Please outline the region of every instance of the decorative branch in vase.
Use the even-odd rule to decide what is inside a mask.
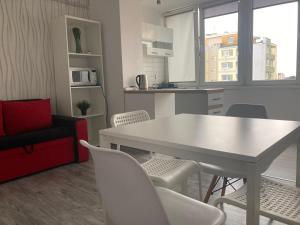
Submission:
[[[76,53],[82,53],[81,42],[81,32],[80,28],[76,27],[75,27],[71,29],[73,30],[72,31],[74,36],[76,48]]]

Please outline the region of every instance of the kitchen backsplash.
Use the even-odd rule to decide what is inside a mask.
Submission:
[[[148,80],[148,83],[149,87],[152,87],[161,83],[165,81],[165,61],[164,57],[156,57],[148,56],[144,55],[143,62],[144,72],[147,76]]]

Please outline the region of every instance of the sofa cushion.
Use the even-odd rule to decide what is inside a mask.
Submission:
[[[66,164],[74,162],[74,142],[73,137],[67,137],[63,138],[57,139],[50,141],[35,144],[34,146],[28,146],[27,149],[23,147],[11,148],[6,151],[0,151],[0,184],[10,180],[31,174],[55,167]]]
[[[5,135],[4,127],[3,118],[2,103],[2,101],[0,101],[0,137]]]
[[[0,137],[0,151],[18,147],[22,147],[29,146],[39,143],[41,143],[62,138],[69,137],[73,137],[73,131],[67,127],[63,126],[59,126],[57,127],[53,127],[36,131],[28,132],[11,136],[6,136]]]
[[[8,135],[13,135],[17,134],[51,127],[52,123],[51,107],[50,103],[50,99],[42,99],[38,100],[34,100],[14,101],[3,101],[2,108],[3,106],[3,114],[5,133]]]

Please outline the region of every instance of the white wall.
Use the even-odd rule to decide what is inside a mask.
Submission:
[[[143,53],[141,27],[143,22],[151,23],[159,25],[163,25],[163,17],[158,11],[152,8],[142,6],[140,0],[90,0],[90,11],[89,13],[91,18],[101,21],[103,26],[103,40],[104,68],[106,83],[106,90],[109,106],[109,115],[124,111],[124,98],[123,87],[134,86],[136,85],[135,79],[136,75],[143,73],[152,72],[159,75],[164,74],[164,60],[162,59],[148,58],[146,64],[145,62]],[[152,64],[152,69],[148,66]],[[158,81],[163,81],[159,77]]]
[[[147,74],[149,87],[156,86],[160,83],[164,82],[166,79],[166,63],[167,61],[165,57],[161,57],[149,56],[146,55],[144,49],[143,56],[143,73]],[[142,22],[153,24],[160,26],[164,26],[164,18],[161,13],[157,9],[147,6],[142,6]]]
[[[51,98],[53,111],[55,111],[56,95],[55,91],[54,72],[53,52],[51,34],[52,22],[55,18],[67,14],[80,17],[88,18],[88,9],[74,6],[79,3],[89,3],[86,1],[80,1],[76,0],[72,1],[72,5],[63,3],[66,1],[34,0],[2,0],[0,3],[0,28],[1,32],[0,39],[0,99],[19,99],[42,98]]]
[[[142,7],[142,21],[146,23],[150,23],[152,24],[159,25],[163,26],[164,24],[164,18],[160,12],[151,7],[143,6]]]
[[[136,75],[144,72],[143,61],[143,54],[141,40],[141,24],[143,20],[156,23],[160,21],[158,14],[152,9],[143,10],[139,0],[90,0],[90,10],[89,14],[92,19],[98,20],[102,23],[103,39],[104,70],[106,85],[106,91],[109,107],[109,115],[124,111],[124,96],[123,87],[135,85],[135,79]]]
[[[121,30],[121,34],[123,71],[123,87],[133,86],[136,84],[135,79],[136,75],[143,73],[143,55],[141,42],[142,42],[141,30],[142,20],[142,16],[141,12],[142,8],[140,0],[120,0],[120,12]]]
[[[119,0],[90,0],[90,17],[94,19],[99,20],[102,24],[102,35],[104,62],[104,70],[106,86],[106,94],[108,99],[109,111],[109,115],[125,111],[124,110],[124,102],[122,60],[121,42],[120,19],[120,15]]]
[[[294,87],[242,87],[240,88],[225,90],[224,102],[225,104],[224,108],[225,112],[231,104],[238,103],[243,103],[262,104],[266,106],[268,113],[269,118],[287,120],[295,120],[300,121],[300,106],[299,102],[300,94],[300,88]]]

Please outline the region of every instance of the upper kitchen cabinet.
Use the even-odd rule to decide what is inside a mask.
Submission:
[[[160,42],[173,43],[173,31],[172,29],[147,23],[143,23],[142,26],[142,37],[143,41],[154,42]]]
[[[173,56],[173,30],[169,28],[164,27],[151,24],[147,23],[143,23],[142,26],[142,38],[144,46],[145,52],[147,55],[156,56],[170,57]]]

